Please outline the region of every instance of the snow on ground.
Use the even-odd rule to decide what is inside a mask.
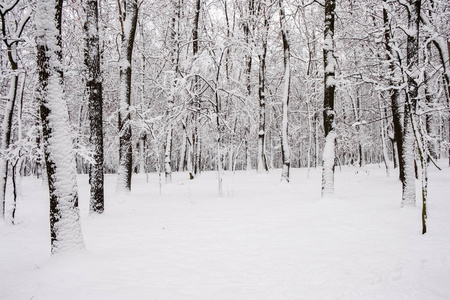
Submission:
[[[429,233],[421,235],[421,204],[414,208],[400,208],[401,187],[395,175],[386,176],[383,168],[369,166],[359,172],[354,168],[337,169],[335,186],[336,197],[324,199],[320,197],[321,170],[311,170],[308,178],[306,169],[293,169],[290,184],[280,184],[280,169],[261,175],[244,172],[224,173],[224,198],[218,198],[216,175],[212,172],[204,172],[197,180],[189,181],[185,173],[174,173],[172,185],[162,185],[160,196],[158,174],[150,174],[148,184],[145,175],[133,175],[133,191],[123,203],[115,197],[115,176],[106,176],[106,213],[100,216],[88,214],[89,185],[86,175],[79,176],[81,219],[87,250],[76,253],[51,256],[48,219],[48,201],[45,189],[39,180],[27,177],[22,180],[23,199],[17,205],[17,226],[0,224],[0,300],[101,299],[328,299],[450,299],[450,201],[449,197],[450,167],[440,172],[430,166]]]

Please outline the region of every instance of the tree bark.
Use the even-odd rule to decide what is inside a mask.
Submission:
[[[85,35],[85,45],[84,60],[87,73],[86,87],[88,95],[88,102],[90,129],[90,147],[93,154],[94,163],[90,167],[89,172],[90,194],[90,213],[102,213],[104,210],[104,181],[103,158],[103,118],[102,114],[103,106],[103,99],[102,76],[100,66],[100,50],[98,26],[98,11],[97,0],[86,0],[85,4],[86,18],[86,22],[84,27]]]
[[[61,20],[63,0],[46,1],[42,0],[38,2],[36,14],[36,22],[37,34],[36,38],[37,52],[37,67],[39,78],[37,93],[41,104],[40,111],[42,121],[44,152],[48,177],[48,182],[50,201],[50,216],[51,250],[53,254],[84,248],[84,244],[81,230],[78,203],[78,196],[75,165],[75,158],[73,149],[67,104],[64,97],[63,84],[61,37]]]
[[[191,166],[190,178],[193,179],[200,171],[200,145],[199,122],[199,116],[201,107],[200,98],[197,94],[199,90],[199,81],[197,75],[194,78],[194,94],[195,92],[194,101],[194,112],[192,138],[191,153],[192,155],[191,160],[192,168]],[[192,33],[192,37],[193,41],[192,46],[194,59],[196,59],[198,54],[199,48],[199,23],[201,8],[201,0],[195,0],[195,12]]]
[[[403,140],[403,110],[402,105],[400,99],[400,92],[398,88],[394,88],[400,84],[394,79],[399,71],[395,64],[395,58],[397,55],[391,45],[392,32],[391,30],[390,23],[387,10],[383,8],[384,35],[386,54],[386,59],[389,63],[390,78],[388,82],[390,89],[391,106],[393,119],[394,129],[394,138],[397,149],[397,152],[399,160],[399,178],[403,183],[404,177],[404,166],[401,159],[402,158],[403,148],[402,142]]]
[[[264,18],[264,24],[262,42],[262,52],[259,56],[260,63],[259,68],[259,86],[258,90],[259,102],[259,116],[258,139],[258,152],[257,169],[258,173],[267,172],[268,168],[266,159],[265,142],[265,133],[266,129],[265,114],[265,75],[267,47],[267,39],[269,23],[264,8],[263,12]]]
[[[290,176],[290,169],[291,159],[290,148],[288,138],[288,111],[290,88],[290,81],[291,77],[290,68],[290,45],[289,43],[286,25],[285,14],[282,0],[279,0],[281,33],[283,42],[284,64],[284,85],[282,103],[282,114],[281,141],[282,163],[282,167],[281,182],[289,182]]]
[[[130,108],[131,102],[131,97],[132,55],[137,24],[138,8],[137,0],[129,0],[127,1],[119,1],[119,16],[122,30],[121,35],[120,62],[119,121],[118,120],[119,136],[119,165],[116,188],[118,193],[122,193],[131,190],[132,164],[132,136]]]
[[[335,141],[336,137],[335,126],[335,113],[334,109],[335,87],[336,82],[335,75],[335,65],[336,63],[334,55],[334,32],[335,10],[335,0],[325,0],[325,17],[324,40],[323,52],[324,66],[324,109],[323,114],[325,137],[325,144],[323,154],[322,187],[322,196],[334,193],[334,189],[335,151]]]
[[[418,123],[413,119],[415,119],[418,94],[419,60],[419,48],[418,44],[419,40],[419,26],[420,16],[421,0],[409,0],[408,13],[408,26],[407,47],[407,56],[406,60],[407,66],[406,72],[407,89],[406,93],[407,97],[405,104],[405,113],[404,124],[402,157],[401,161],[404,166],[404,179],[402,182],[402,206],[416,206],[415,179],[415,166],[414,168],[415,158],[414,150],[415,148],[414,123]]]
[[[17,26],[15,32],[7,32],[6,26],[7,20],[7,15],[15,6],[20,1],[17,1],[15,5],[3,7],[0,8],[0,14],[2,39],[6,46],[8,58],[11,69],[11,76],[10,87],[4,111],[4,115],[1,128],[1,135],[0,152],[5,153],[10,146],[11,138],[12,125],[14,106],[17,98],[18,84],[19,78],[17,58],[17,47],[24,28],[30,18],[29,14],[24,16]],[[1,156],[0,161],[0,216],[5,219],[5,201],[6,187],[8,172],[8,160]]]

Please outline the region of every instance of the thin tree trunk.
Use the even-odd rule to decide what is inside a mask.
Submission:
[[[172,3],[173,8],[175,12],[172,18],[171,39],[171,75],[169,80],[170,88],[170,94],[168,98],[166,113],[167,120],[168,126],[166,139],[165,146],[165,158],[164,162],[165,176],[165,182],[170,184],[172,181],[172,173],[173,129],[172,124],[173,120],[173,110],[175,103],[175,88],[177,76],[178,68],[178,51],[179,27],[180,11],[181,7],[179,4],[178,0],[174,0]]]
[[[284,86],[282,102],[282,124],[281,141],[282,163],[282,167],[281,182],[289,182],[290,176],[290,169],[291,159],[290,148],[288,138],[288,111],[290,88],[290,81],[291,77],[290,68],[290,46],[288,38],[285,18],[285,14],[283,5],[282,0],[279,0],[280,16],[280,22],[282,38],[283,42],[284,60]]]
[[[325,144],[323,152],[322,188],[322,196],[334,193],[334,185],[335,155],[335,141],[336,137],[335,126],[335,113],[334,109],[335,87],[336,83],[335,74],[336,61],[334,55],[334,31],[335,9],[335,0],[325,0],[325,17],[324,40],[323,52],[324,66],[324,108],[323,113],[325,137]]]
[[[6,46],[7,54],[11,69],[11,76],[10,87],[4,112],[1,130],[1,135],[0,152],[6,152],[9,147],[11,140],[12,123],[14,106],[17,98],[18,82],[19,78],[17,58],[17,45],[21,40],[20,38],[25,27],[30,18],[30,14],[26,14],[18,24],[15,32],[7,32],[7,15],[15,6],[18,2],[18,1],[13,5],[7,5],[0,7],[0,14],[2,39]],[[5,198],[8,169],[8,160],[1,156],[0,161],[0,214],[1,218],[5,218]],[[21,130],[20,125],[18,130]]]
[[[132,55],[137,24],[138,8],[137,0],[119,1],[119,18],[122,30],[121,35],[120,62],[119,112],[119,120],[118,124],[119,130],[119,165],[116,189],[120,194],[131,190],[132,164],[132,136],[130,108],[131,102],[131,97]]]
[[[259,68],[259,87],[258,91],[259,101],[259,117],[258,140],[258,154],[257,169],[258,173],[267,172],[268,168],[266,159],[265,142],[266,127],[265,116],[265,69],[267,49],[267,39],[268,29],[269,23],[266,14],[265,7],[263,11],[264,19],[263,39],[262,44],[262,52],[259,56],[260,63]]]
[[[403,149],[402,140],[403,142],[403,122],[404,124],[403,115],[403,110],[400,99],[400,91],[395,87],[400,84],[393,79],[397,77],[399,71],[395,64],[395,58],[397,55],[391,45],[392,32],[391,30],[390,23],[387,10],[383,7],[384,34],[386,54],[386,59],[389,63],[390,79],[388,83],[391,87],[390,92],[392,112],[394,128],[394,138],[396,143],[399,165],[399,178],[403,183],[404,179],[404,164],[402,163]]]
[[[165,159],[164,163],[165,177],[165,183],[168,184],[172,183],[172,170],[171,166],[172,146],[172,140],[173,130],[171,126],[169,126],[165,144]]]
[[[436,160],[438,158],[437,151],[437,135],[438,137],[437,128],[437,120],[436,113],[431,111],[426,114],[426,132],[428,137],[428,141],[424,145],[427,149],[430,156],[428,159],[432,158]],[[424,88],[425,98],[428,109],[434,108],[436,102],[436,98],[434,96],[431,92],[429,87],[430,83],[429,82],[430,78],[429,77],[428,71],[425,67],[424,74]],[[426,48],[425,63],[430,63],[428,58],[431,54],[431,46],[429,43]]]
[[[192,167],[193,172],[189,173],[192,178],[200,172],[200,167],[199,163],[200,155],[200,149],[199,126],[199,116],[201,105],[198,93],[199,89],[199,84],[197,76],[195,76],[194,81],[194,94],[195,92],[194,107],[195,111],[193,120],[194,126],[192,138],[192,152],[191,150],[192,155],[191,159]],[[196,59],[198,54],[199,48],[199,24],[201,8],[201,0],[195,0],[195,10],[193,26],[192,33],[192,38],[193,42],[192,46],[194,59]]]

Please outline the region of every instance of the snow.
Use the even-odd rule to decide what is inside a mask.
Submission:
[[[326,137],[325,144],[323,152],[323,163],[322,186],[322,193],[324,196],[333,195],[334,191],[334,178],[335,152],[335,148],[336,134],[335,130],[331,130]],[[332,110],[330,113],[335,114]]]
[[[57,42],[58,32],[55,21],[56,11],[55,4],[50,1],[39,1],[37,8],[36,17],[37,36],[36,40],[39,48],[46,49],[49,65],[40,66],[40,72],[43,67],[48,74],[47,83],[38,86],[43,107],[48,108],[48,116],[41,121],[47,126],[47,132],[48,136],[44,143],[44,149],[47,166],[52,165],[54,172],[49,179],[49,186],[53,186],[53,197],[55,202],[54,221],[54,240],[52,252],[57,253],[84,248],[84,244],[79,219],[79,211],[77,205],[77,193],[75,161],[69,116],[63,89],[63,80],[59,72],[61,64],[58,54],[60,47]]]
[[[47,193],[40,180],[24,177],[22,181],[23,199],[18,201],[16,226],[0,223],[0,300],[31,299],[36,300],[69,299],[450,299],[450,204],[448,197],[449,167],[440,172],[430,166],[428,234],[421,235],[421,206],[401,208],[401,185],[395,173],[387,177],[383,166],[369,165],[362,173],[351,167],[336,168],[334,198],[320,198],[321,169],[311,169],[309,179],[306,169],[291,169],[291,182],[283,185],[279,181],[281,170],[272,170],[267,174],[252,172],[224,172],[223,177],[224,198],[218,198],[215,172],[204,172],[194,180],[188,180],[188,173],[173,173],[173,184],[163,186],[159,197],[158,174],[149,174],[148,184],[144,174],[133,175],[133,189],[124,203],[118,203],[114,190],[116,175],[106,175],[105,211],[104,215],[89,215],[89,189],[87,175],[78,176],[81,220],[87,250],[50,256]]]

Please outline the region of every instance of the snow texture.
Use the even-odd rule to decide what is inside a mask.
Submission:
[[[54,189],[52,197],[57,199],[56,208],[58,212],[54,223],[55,240],[52,246],[52,252],[57,253],[84,248],[84,244],[79,219],[79,211],[77,204],[78,197],[74,155],[67,106],[64,96],[62,79],[59,71],[61,63],[58,59],[57,53],[60,49],[57,42],[57,30],[55,22],[55,1],[39,1],[36,16],[37,40],[38,46],[47,47],[48,66],[49,76],[47,84],[40,92],[40,98],[49,111],[47,121],[49,134],[48,139],[44,146],[47,164],[52,164],[55,172],[49,180],[53,185]]]
[[[416,206],[416,196],[415,173],[415,145],[416,143],[410,116],[405,116],[404,121],[404,140],[402,146],[403,148],[402,159],[404,162],[404,177],[402,196],[402,206]]]
[[[177,299],[215,300],[236,299],[405,299],[431,300],[450,299],[450,204],[448,197],[449,168],[439,171],[430,167],[428,234],[421,235],[421,206],[400,209],[401,185],[395,174],[387,178],[383,167],[368,165],[365,173],[349,166],[336,171],[336,191],[333,199],[320,198],[321,169],[311,169],[309,179],[306,169],[291,169],[291,184],[282,186],[279,181],[281,170],[273,170],[267,174],[240,172],[223,174],[224,198],[218,198],[215,172],[205,172],[192,182],[185,173],[173,172],[173,184],[163,186],[159,197],[158,174],[149,174],[149,184],[144,174],[133,175],[133,190],[127,202],[119,205],[114,195],[115,175],[106,175],[106,209],[103,215],[89,215],[89,187],[87,174],[79,177],[81,220],[88,250],[49,257],[48,196],[39,179],[23,178],[23,200],[17,203],[17,226],[0,224],[0,300],[28,299],[39,300],[150,299],[170,300]]]
[[[327,195],[332,195],[334,192],[334,175],[335,153],[335,144],[336,134],[334,130],[333,130],[328,133],[326,138],[323,153],[323,163],[322,186],[322,195],[326,196]]]

